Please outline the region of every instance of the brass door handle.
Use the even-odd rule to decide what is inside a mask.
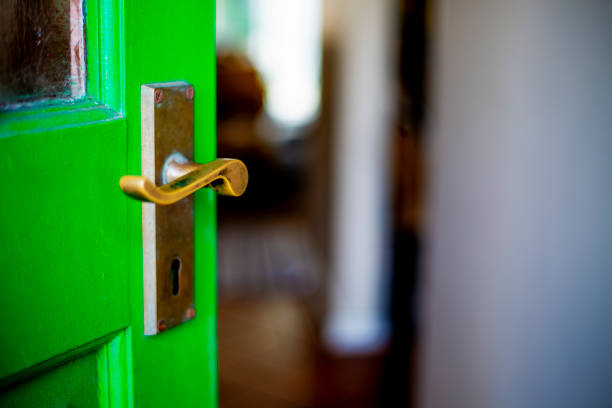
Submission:
[[[177,202],[203,187],[209,187],[215,190],[218,194],[230,196],[239,196],[243,194],[248,182],[248,170],[242,161],[234,159],[217,159],[205,164],[199,164],[188,161],[183,155],[176,153],[169,157],[164,166],[162,181],[167,184],[158,187],[146,177],[126,175],[120,178],[120,188],[131,197],[143,201],[164,205],[169,205]]]

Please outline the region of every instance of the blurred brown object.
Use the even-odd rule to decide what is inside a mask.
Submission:
[[[232,53],[230,54],[221,54],[217,55],[217,72],[218,76],[217,89],[217,120],[222,121],[235,116],[247,116],[252,119],[260,112],[263,105],[264,93],[264,89],[259,75],[249,60],[245,57],[237,54]]]
[[[418,235],[421,231],[422,211],[423,176],[424,162],[422,140],[411,125],[398,126],[394,140],[394,176],[395,182],[394,191],[395,227],[396,231],[410,231]]]
[[[217,91],[217,148],[219,157],[230,157],[242,160],[249,170],[249,186],[241,200],[221,200],[220,216],[229,211],[235,210],[241,214],[259,210],[268,210],[283,204],[290,195],[291,191],[299,186],[291,176],[292,175],[283,165],[282,160],[285,155],[281,145],[274,145],[258,131],[257,123],[263,110],[265,92],[263,83],[256,69],[247,57],[238,53],[220,52],[217,57],[218,82]],[[275,180],[274,184],[268,181]]]
[[[218,153],[220,157],[235,157],[244,160],[248,158],[256,158],[265,162],[274,162],[275,155],[268,144],[260,136],[256,130],[255,125],[263,106],[265,93],[263,84],[258,73],[253,65],[246,56],[234,53],[219,53],[217,57],[217,101]]]

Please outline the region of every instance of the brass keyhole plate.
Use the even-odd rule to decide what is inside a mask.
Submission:
[[[178,325],[195,317],[194,300],[194,264],[193,195],[170,205],[162,206],[147,202],[142,203],[143,231],[144,331],[144,335],[154,335]],[[141,152],[142,174],[159,185],[164,184],[163,171],[166,160],[173,154],[179,153],[193,162],[193,87],[185,82],[174,82],[141,85]],[[180,259],[180,268],[177,269],[176,259]]]

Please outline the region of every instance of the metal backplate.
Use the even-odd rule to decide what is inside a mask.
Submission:
[[[143,202],[143,225],[144,335],[153,335],[194,318],[194,264],[193,195],[171,205],[163,206]],[[184,81],[141,85],[141,149],[142,174],[159,185],[164,184],[162,170],[167,159],[171,154],[178,152],[193,161],[193,87]]]

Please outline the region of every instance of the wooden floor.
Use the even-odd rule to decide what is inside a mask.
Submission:
[[[392,318],[394,325],[394,336],[387,350],[380,355],[357,358],[340,358],[329,355],[321,346],[319,329],[314,314],[321,315],[322,301],[312,299],[322,299],[324,276],[309,239],[307,222],[300,213],[280,212],[270,216],[257,216],[233,213],[219,219],[219,254],[218,273],[219,295],[218,323],[219,375],[219,408],[265,407],[273,408],[314,407],[333,408],[410,407],[412,400],[413,357],[412,300],[413,274],[404,272],[416,269],[415,245],[412,238],[397,239],[395,267],[402,272],[393,278]]]
[[[252,407],[286,408],[293,407],[363,407],[392,406],[383,402],[381,378],[385,360],[383,355],[355,359],[337,358],[327,355],[319,347],[317,330],[305,304],[294,298],[281,296],[273,298],[258,298],[254,300],[219,304],[218,332],[219,344],[219,404],[221,408]]]
[[[283,213],[272,216],[264,216],[237,214],[219,219],[218,242],[218,288],[220,299],[232,299],[248,297],[266,297],[276,294],[288,294],[308,296],[318,291],[321,285],[321,269],[309,235],[307,221],[302,213]]]

